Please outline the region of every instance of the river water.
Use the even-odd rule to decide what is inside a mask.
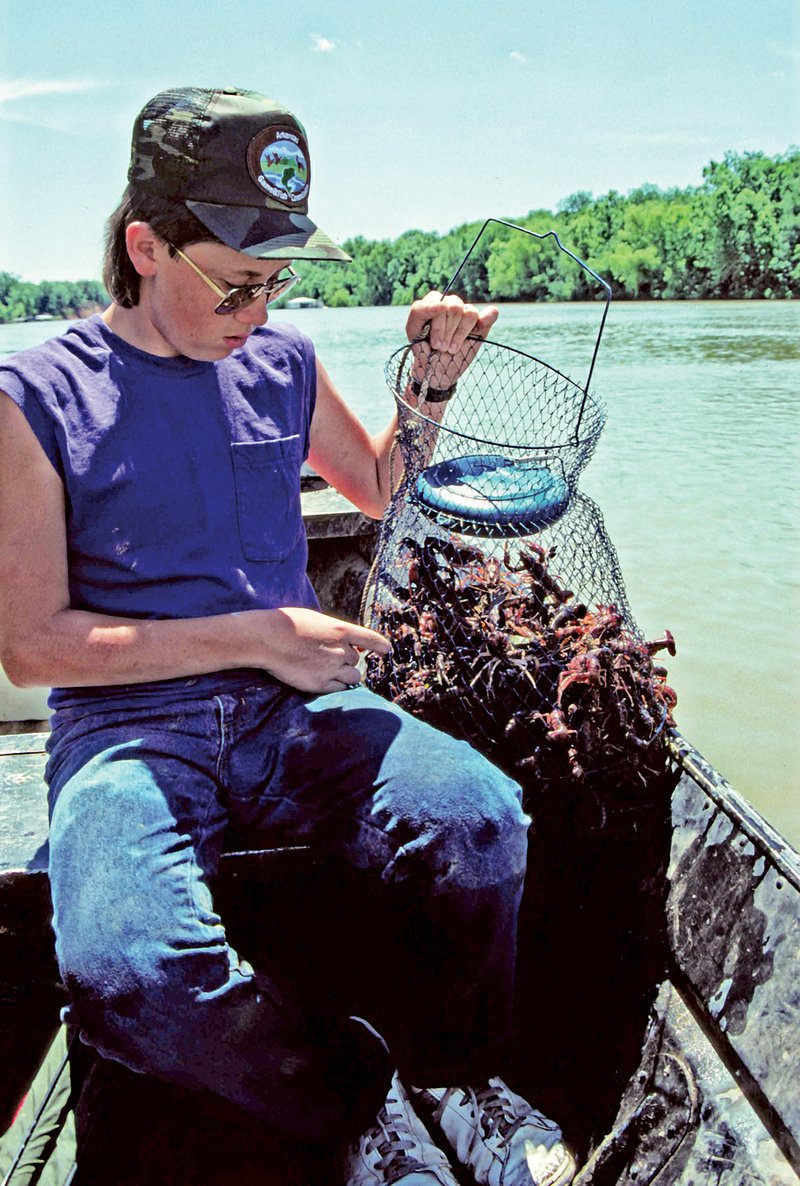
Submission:
[[[621,563],[634,616],[649,638],[671,629],[679,652],[668,662],[671,683],[679,694],[675,717],[680,730],[785,837],[800,848],[800,310],[800,304],[755,302],[645,303],[611,305],[591,384],[608,407],[608,421],[598,449],[582,479],[582,488],[599,504]],[[397,308],[278,310],[275,320],[293,320],[312,337],[329,373],[370,429],[381,428],[390,414],[393,399],[382,375],[387,357],[404,343],[404,310]],[[529,352],[583,384],[600,323],[600,304],[536,305],[503,305],[493,338]],[[60,332],[65,322],[42,322],[0,327],[0,356]]]

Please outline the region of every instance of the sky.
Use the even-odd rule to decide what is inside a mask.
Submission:
[[[138,0],[126,5],[66,4],[61,0],[0,0],[0,269],[29,280],[98,278],[104,222],[124,191],[132,120],[150,96],[173,85],[238,86],[264,92],[288,106],[307,127],[313,175],[309,214],[338,242],[348,237],[393,238],[409,229],[444,232],[461,223],[491,217],[516,220],[535,208],[553,209],[575,191],[626,193],[645,182],[665,188],[699,185],[704,165],[730,151],[778,154],[800,144],[800,0],[405,0],[190,0]]]

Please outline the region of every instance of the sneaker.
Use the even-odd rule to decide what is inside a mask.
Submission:
[[[468,1168],[479,1186],[569,1186],[578,1168],[574,1158],[563,1142],[559,1127],[545,1117],[498,1078],[491,1078],[484,1088],[418,1089],[413,1094],[415,1103],[446,1138],[460,1164]]]
[[[414,1111],[400,1079],[395,1072],[390,1091],[374,1125],[348,1151],[345,1161],[346,1186],[380,1186],[397,1183],[410,1186],[459,1186],[445,1155],[434,1143],[429,1133]]]

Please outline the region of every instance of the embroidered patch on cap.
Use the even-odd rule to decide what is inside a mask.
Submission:
[[[250,143],[247,154],[247,164],[251,177],[262,192],[283,203],[295,205],[305,201],[309,193],[310,175],[307,145],[303,137],[293,128],[274,125],[257,133]]]

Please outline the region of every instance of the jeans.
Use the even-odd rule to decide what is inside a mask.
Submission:
[[[491,1062],[510,1037],[517,917],[523,884],[528,824],[518,786],[463,742],[455,741],[360,687],[314,698],[267,680],[252,687],[156,708],[97,711],[66,709],[54,715],[47,775],[50,809],[50,872],[58,962],[71,999],[65,1016],[100,1053],[139,1071],[222,1095],[283,1131],[321,1140],[358,1106],[358,1081],[385,1075],[384,1037],[395,1065],[415,1084],[448,1085],[497,1072]],[[344,858],[385,909],[386,932],[360,934],[359,904],[341,921],[343,950],[356,949],[367,973],[354,979],[349,960],[318,970],[330,983],[331,1016],[321,1007],[310,1017],[302,989],[249,964],[229,943],[208,884],[233,834],[238,845],[260,848],[302,844]]]

